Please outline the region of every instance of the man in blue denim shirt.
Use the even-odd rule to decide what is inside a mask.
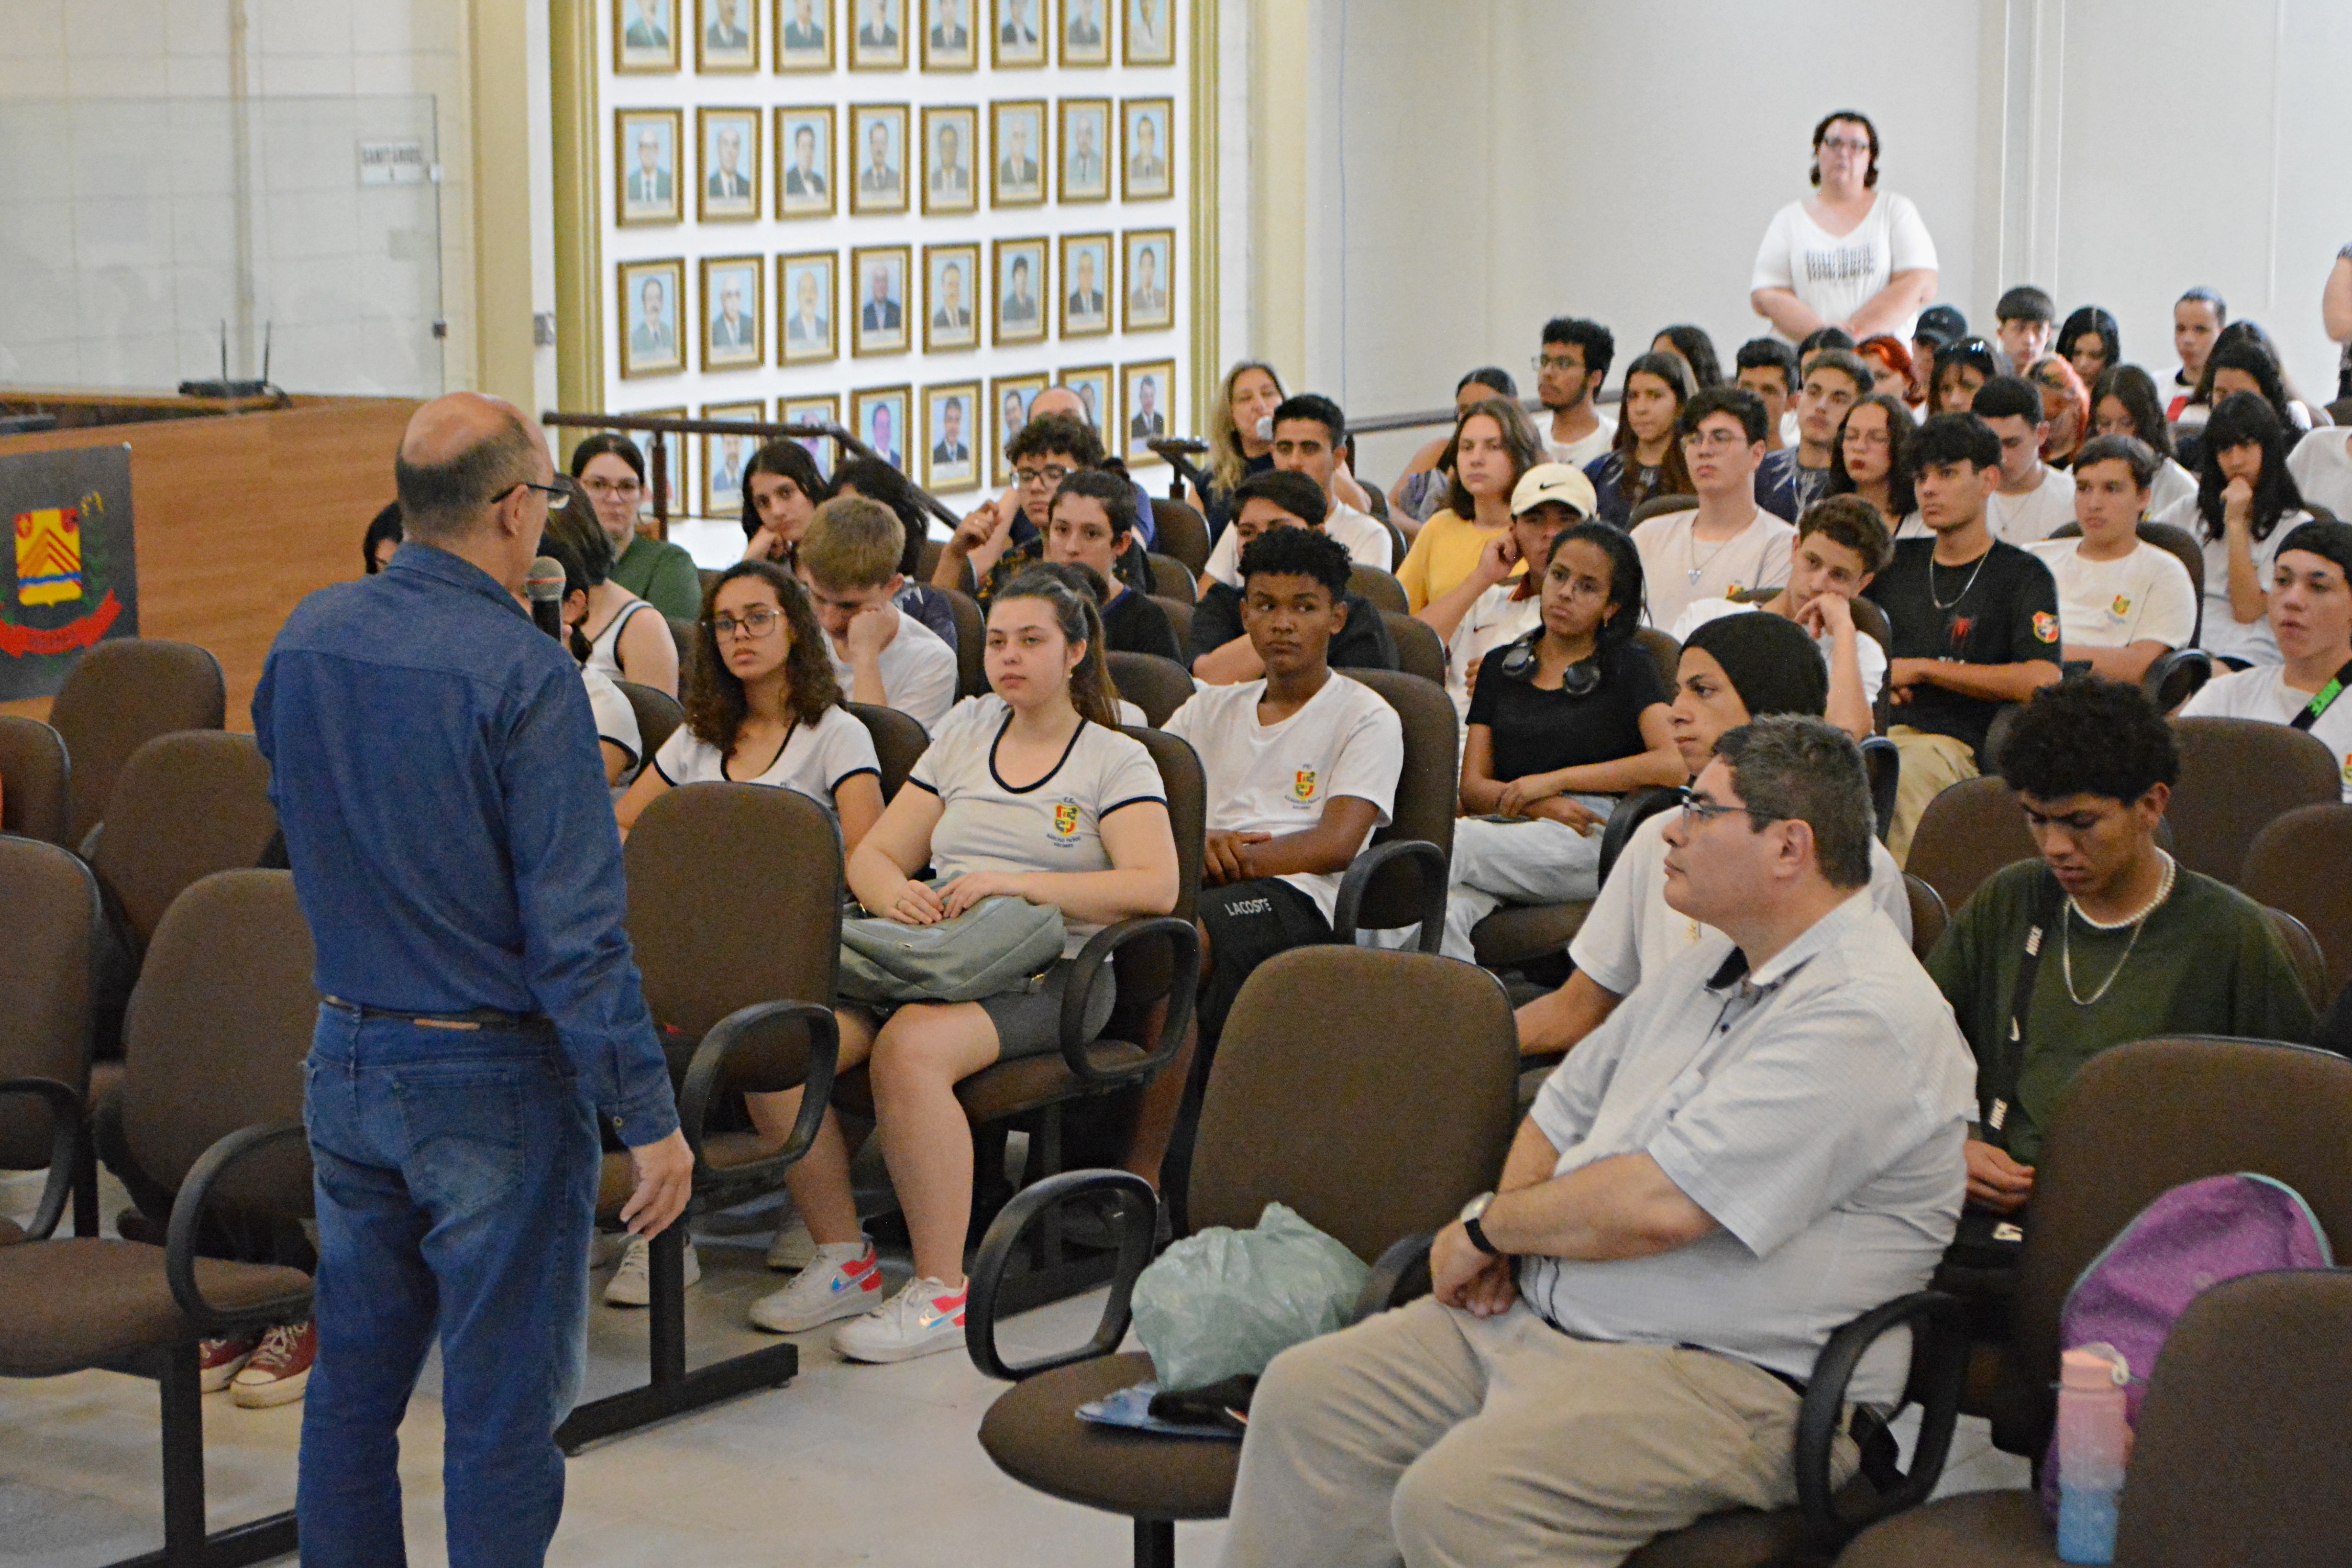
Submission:
[[[570,654],[534,626],[516,600],[545,521],[552,469],[544,441],[510,404],[465,393],[427,403],[409,423],[394,468],[406,539],[384,573],[310,595],[275,642],[252,706],[325,998],[306,1073],[319,1230],[318,1355],[305,1408],[297,1505],[306,1563],[404,1563],[395,1432],[436,1331],[443,1350],[447,1555],[454,1565],[539,1563],[562,1512],[564,1467],[552,1433],[574,1400],[584,1354],[587,1256],[601,1156],[596,1116],[609,1117],[635,1160],[637,1184],[622,1217],[644,1236],[677,1220],[690,1194],[692,1163],[625,932],[621,852],[584,689]]]

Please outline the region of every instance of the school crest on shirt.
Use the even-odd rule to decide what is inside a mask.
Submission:
[[[2059,624],[2056,615],[2047,612],[2035,612],[2032,617],[2032,626],[2036,639],[2048,644],[2055,644],[2059,639]]]
[[[1053,830],[1058,838],[1068,839],[1076,833],[1080,820],[1080,808],[1076,803],[1065,801],[1055,805],[1053,810]]]
[[[1301,801],[1313,800],[1319,777],[1316,769],[1302,767],[1295,771],[1293,791],[1295,798]]]
[[[2133,602],[2127,595],[2118,594],[2112,602],[2110,607],[2110,615],[2118,619],[2127,617],[2131,610]]]

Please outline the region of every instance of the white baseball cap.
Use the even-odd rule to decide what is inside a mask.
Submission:
[[[1558,503],[1570,508],[1580,521],[1593,517],[1598,504],[1593,488],[1586,475],[1570,465],[1554,462],[1536,465],[1528,469],[1517,481],[1511,498],[1511,515],[1520,516],[1545,503]]]

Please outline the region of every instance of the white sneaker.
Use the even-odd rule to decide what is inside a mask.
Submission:
[[[818,1249],[804,1220],[797,1215],[776,1231],[765,1257],[765,1266],[772,1270],[794,1272],[806,1269],[815,1259]]]
[[[617,1269],[603,1293],[603,1300],[607,1306],[637,1308],[649,1305],[649,1267],[650,1241],[638,1236],[630,1239]],[[689,1242],[684,1253],[684,1282],[688,1287],[696,1284],[701,1276],[697,1250]]]
[[[588,1266],[592,1271],[612,1266],[621,1258],[630,1238],[625,1233],[600,1231],[592,1233],[588,1256]]]
[[[883,1278],[871,1241],[813,1247],[810,1262],[791,1284],[759,1300],[750,1310],[750,1321],[759,1328],[780,1333],[802,1332],[833,1321],[867,1313],[881,1302]]]
[[[883,1363],[900,1362],[963,1345],[968,1284],[951,1289],[937,1279],[917,1277],[878,1310],[844,1325],[834,1336],[835,1348],[843,1357],[858,1362]]]

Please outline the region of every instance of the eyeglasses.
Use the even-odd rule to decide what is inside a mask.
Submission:
[[[1056,465],[1050,465],[1041,468],[1016,468],[1014,474],[1016,484],[1024,488],[1041,485],[1057,486],[1073,471],[1067,468]]]
[[[634,479],[617,481],[596,479],[581,480],[583,487],[595,499],[615,498],[633,499],[643,491],[641,484]]]
[[[1549,370],[1564,372],[1578,371],[1585,368],[1580,359],[1565,356],[1558,356],[1538,354],[1530,359],[1531,368],[1538,372]]]
[[[1691,432],[1682,437],[1682,443],[1686,447],[1696,449],[1728,450],[1748,444],[1745,433],[1721,429]]]
[[[1823,138],[1820,145],[1825,150],[1856,154],[1866,153],[1871,150],[1871,144],[1866,139],[1835,136],[1828,136]]]
[[[1689,787],[1682,787],[1675,792],[1675,798],[1680,808],[1685,832],[1691,831],[1695,826],[1704,826],[1724,816],[1748,813],[1748,807],[1720,805],[1705,799]]]
[[[493,498],[492,505],[519,490],[538,491],[551,498],[549,502],[550,510],[560,510],[569,503],[570,492],[558,487],[524,481],[512,486]]]
[[[739,618],[725,615],[714,616],[709,623],[716,639],[722,642],[740,637],[750,641],[764,637],[776,628],[781,617],[774,610],[756,606],[748,610]]]

